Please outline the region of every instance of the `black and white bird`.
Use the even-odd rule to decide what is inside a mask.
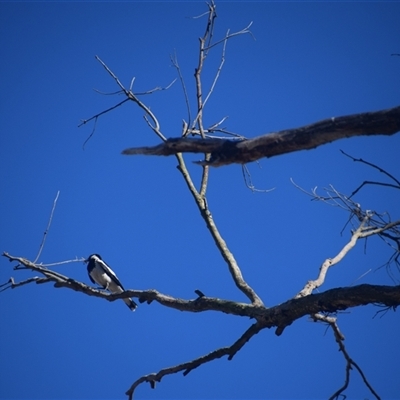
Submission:
[[[97,284],[106,290],[112,293],[121,293],[125,291],[124,287],[123,287],[118,278],[114,272],[102,259],[100,255],[96,254],[92,254],[85,262],[87,262],[87,269],[89,277],[92,282]],[[130,298],[124,298],[123,300],[127,305],[131,311],[135,311],[137,304]]]

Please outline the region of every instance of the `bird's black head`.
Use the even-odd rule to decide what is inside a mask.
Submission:
[[[85,261],[86,263],[90,261],[92,257],[96,257],[100,259],[101,260],[102,260],[101,256],[98,254],[91,254]]]

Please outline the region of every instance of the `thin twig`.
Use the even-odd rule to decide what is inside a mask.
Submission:
[[[97,114],[93,116],[86,120],[81,120],[81,123],[77,126],[80,127],[83,125],[84,125],[94,119],[97,120],[97,118],[104,114],[105,114],[117,108],[129,100],[128,98],[126,99],[125,99],[119,103]]]
[[[396,182],[396,185],[385,183],[370,181],[364,181],[357,189],[353,191],[349,198],[353,197],[364,185],[368,184],[385,186],[400,189],[400,181],[397,179],[392,175],[382,168],[372,163],[367,161],[360,158],[356,159],[356,158],[348,154],[342,150],[340,150],[342,154],[353,160],[354,162],[358,162],[363,163],[373,168],[378,170],[381,173],[385,175],[395,182]]]
[[[249,34],[253,37],[254,41],[255,39],[252,33],[249,29],[252,26],[253,22],[252,20],[247,27],[242,29],[242,30],[229,34],[228,34],[223,38],[209,46],[205,49],[207,51],[221,43],[235,36],[241,35],[244,34]]]
[[[276,189],[275,188],[267,189],[257,189],[254,185],[252,181],[250,172],[246,164],[243,164],[242,167],[242,171],[243,179],[247,188],[251,190],[252,192],[256,192],[267,193],[272,191]]]
[[[217,82],[220,76],[223,66],[225,62],[225,51],[226,53],[227,38],[224,42],[222,50],[221,59],[220,64],[217,70],[213,81],[209,91],[206,97],[203,102],[202,108],[204,109],[205,106],[213,92]]]
[[[166,141],[166,137],[162,133],[160,129],[160,125],[154,113],[144,103],[139,100],[137,96],[142,95],[148,95],[153,93],[156,91],[167,90],[175,83],[176,79],[175,79],[165,88],[161,87],[157,87],[148,91],[134,94],[131,90],[127,90],[123,85],[118,78],[110,68],[97,56],[95,56],[96,60],[102,65],[113,79],[114,79],[121,90],[120,92],[124,93],[128,97],[116,105],[95,115],[88,119],[83,121],[79,126],[81,126],[94,119],[97,122],[98,117],[120,106],[129,100],[133,101],[141,108],[145,111],[145,119],[148,124],[153,131],[159,136],[161,140]],[[93,135],[95,130],[96,124],[91,134],[85,142],[84,147],[87,142]],[[152,125],[147,118],[147,115],[153,121]],[[134,80],[134,78],[131,82],[130,88],[132,88]]]
[[[180,80],[182,89],[184,94],[185,101],[188,115],[188,121],[187,125],[191,125],[191,116],[190,103],[186,87],[180,67],[178,61],[176,52],[175,50],[174,57],[170,56],[171,61],[173,65],[176,69]]]
[[[128,92],[127,90],[122,84],[119,80],[118,78],[104,62],[96,55],[95,58],[106,70],[110,75],[116,82],[117,84],[126,95],[128,94]]]
[[[55,197],[49,219],[48,224],[44,233],[43,236],[42,242],[41,242],[38,253],[33,263],[36,263],[40,256],[44,247],[47,236],[48,233],[52,222],[53,217],[57,202],[60,192],[61,191],[57,191],[56,197]]]

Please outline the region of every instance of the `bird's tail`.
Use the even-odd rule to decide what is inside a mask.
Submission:
[[[137,309],[137,304],[130,298],[125,298],[127,299],[123,299],[123,300],[129,308],[131,311],[135,311],[136,307]]]

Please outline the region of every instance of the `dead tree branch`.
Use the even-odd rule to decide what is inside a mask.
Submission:
[[[267,328],[276,327],[276,334],[280,335],[286,327],[290,325],[298,319],[310,314],[317,320],[319,313],[332,313],[352,307],[369,304],[378,304],[394,309],[400,305],[400,286],[361,285],[352,287],[332,289],[322,293],[290,300],[282,304],[269,308],[260,305],[248,304],[208,297],[202,294],[194,300],[185,300],[165,295],[153,290],[142,291],[134,290],[128,290],[119,294],[110,294],[90,287],[47,268],[42,265],[35,264],[24,258],[11,256],[7,252],[2,255],[10,260],[18,263],[14,269],[23,269],[17,267],[19,266],[41,273],[44,277],[33,277],[17,283],[12,278],[0,287],[7,286],[2,290],[17,288],[32,283],[54,283],[54,287],[59,288],[64,287],[91,296],[100,297],[109,301],[130,297],[137,297],[141,303],[146,302],[150,304],[155,301],[164,306],[187,312],[196,312],[215,311],[233,315],[254,318],[257,322],[248,328],[244,334],[231,346],[217,349],[206,355],[179,365],[163,369],[157,373],[145,375],[136,380],[126,393],[132,400],[134,391],[142,382],[149,382],[153,388],[164,376],[183,371],[184,376],[194,369],[206,363],[225,356],[230,360],[254,335]],[[357,364],[346,354],[346,359],[359,371],[368,387],[375,394]],[[341,389],[340,393],[348,386],[348,380],[346,386]],[[345,347],[340,343],[341,349]]]
[[[156,382],[160,382],[164,376],[174,374],[183,371],[184,377],[194,369],[202,365],[225,356],[228,356],[228,360],[231,360],[238,351],[255,335],[263,328],[259,323],[254,323],[232,346],[220,348],[196,359],[174,366],[163,369],[156,373],[148,374],[141,377],[135,381],[125,394],[129,396],[129,400],[133,399],[135,389],[141,384],[145,382],[150,383],[152,389],[156,387]]]
[[[342,387],[335,392],[329,399],[330,400],[339,399],[339,397],[347,388],[350,382],[350,371],[352,370],[352,366],[354,366],[360,374],[365,384],[377,400],[381,400],[379,396],[372,387],[366,378],[363,372],[356,362],[352,359],[348,353],[344,344],[345,337],[340,331],[336,321],[338,318],[317,314],[313,316],[314,321],[319,321],[327,323],[332,329],[334,334],[335,339],[339,346],[339,350],[343,355],[346,361],[345,376],[345,381]]]
[[[221,166],[236,163],[242,164],[254,161],[264,157],[271,157],[296,151],[311,149],[336,140],[357,136],[382,135],[392,135],[400,131],[400,106],[389,109],[331,118],[299,128],[286,130],[275,133],[271,133],[250,139],[242,140],[181,138],[170,139],[159,145],[152,147],[136,147],[125,149],[121,154],[130,155],[162,155],[166,156],[178,153],[211,153],[210,161],[200,161],[200,165]]]
[[[207,204],[206,198],[204,197],[205,189],[203,186],[202,191],[202,195],[197,191],[192,181],[181,154],[177,154],[178,164],[179,162],[178,169],[181,173],[187,185],[189,190],[193,197],[202,217],[204,220],[208,229],[212,236],[216,245],[227,264],[232,277],[236,285],[251,301],[254,305],[263,305],[263,302],[251,287],[247,283],[244,279],[240,269],[233,255],[230,251],[226,243],[219,232]]]
[[[346,360],[346,378],[344,386],[333,395],[337,398],[347,387],[349,382],[349,372],[352,366],[356,368],[373,394],[378,398],[358,366],[349,356],[343,344],[344,337],[340,332],[335,319],[325,315],[361,305],[378,304],[394,309],[400,305],[400,286],[363,285],[333,289],[317,294],[311,293],[324,283],[328,269],[342,260],[355,245],[358,239],[374,235],[379,235],[399,243],[398,221],[393,222],[378,218],[376,213],[361,210],[361,206],[331,188],[328,199],[319,198],[314,192],[314,197],[331,203],[351,212],[350,221],[355,217],[358,224],[350,240],[334,258],[325,260],[316,279],[308,282],[294,298],[267,309],[259,296],[245,280],[237,262],[219,231],[208,206],[206,195],[210,166],[220,166],[234,163],[245,164],[258,159],[316,147],[343,138],[364,135],[391,135],[400,131],[400,107],[378,111],[332,118],[299,128],[286,130],[249,139],[240,136],[234,139],[208,137],[211,132],[229,133],[220,127],[226,118],[208,128],[204,126],[203,116],[205,106],[214,91],[224,65],[227,40],[235,36],[249,33],[250,24],[242,30],[234,33],[227,32],[223,39],[213,42],[216,13],[216,5],[212,0],[208,5],[206,31],[200,39],[198,64],[195,69],[195,78],[197,107],[195,117],[191,120],[190,106],[185,85],[176,56],[172,60],[182,84],[188,113],[188,122],[183,121],[182,139],[167,139],[162,132],[160,123],[156,115],[138,96],[142,94],[150,94],[163,88],[158,88],[142,93],[133,93],[134,77],[128,90],[121,82],[115,73],[96,55],[97,60],[114,80],[119,89],[116,93],[125,95],[126,99],[84,121],[81,125],[93,120],[97,122],[98,118],[130,100],[137,104],[144,112],[144,118],[149,127],[163,141],[159,146],[125,149],[122,154],[175,155],[179,170],[220,253],[227,265],[232,279],[239,290],[250,300],[250,304],[206,296],[197,289],[198,298],[188,300],[167,295],[154,290],[128,290],[118,294],[112,294],[99,290],[49,269],[49,265],[36,264],[44,244],[45,236],[35,261],[2,253],[5,258],[18,263],[14,270],[29,269],[42,275],[29,278],[17,283],[13,278],[1,286],[2,290],[13,289],[33,283],[39,284],[52,282],[55,288],[64,288],[110,301],[131,297],[150,305],[154,302],[176,310],[193,313],[212,311],[254,319],[255,323],[249,327],[237,341],[230,346],[223,347],[190,361],[142,376],[133,383],[126,393],[132,400],[135,389],[144,382],[149,382],[152,388],[165,376],[181,372],[185,375],[202,365],[225,356],[230,360],[251,338],[262,330],[274,327],[276,335],[281,335],[284,329],[300,318],[309,315],[316,320],[327,322],[332,328],[340,349]],[[209,51],[222,42],[221,60],[208,93],[204,97],[202,79],[202,71]],[[183,158],[183,152],[205,153],[205,160],[197,163],[204,167],[198,190],[194,184]],[[49,228],[57,199],[56,198],[49,222]],[[201,138],[186,138],[190,134]]]
[[[368,185],[373,185],[384,186],[393,188],[398,189],[400,189],[400,181],[388,172],[380,167],[372,163],[362,159],[361,158],[357,159],[352,156],[341,150],[341,153],[353,160],[355,162],[359,162],[367,165],[373,168],[378,170],[381,173],[385,175],[395,182],[395,184],[387,183],[383,182],[369,181],[365,181],[354,190],[349,197],[349,199],[353,197],[363,186]]]
[[[215,311],[237,316],[254,318],[265,328],[277,327],[277,335],[281,333],[282,328],[290,325],[295,321],[307,315],[322,312],[332,313],[349,308],[370,304],[380,304],[384,306],[395,308],[400,305],[400,286],[370,285],[366,284],[350,287],[332,289],[318,294],[314,294],[304,297],[292,299],[273,307],[267,308],[262,305],[250,304],[204,296],[200,296],[195,299],[187,300],[166,295],[154,290],[128,290],[119,294],[111,294],[107,292],[95,289],[87,285],[21,257],[16,257],[3,252],[4,257],[21,265],[25,268],[43,274],[44,278],[34,277],[15,284],[13,277],[2,286],[10,285],[6,288],[16,288],[31,283],[54,283],[55,288],[65,288],[91,296],[98,297],[110,301],[131,297],[138,298],[140,302],[150,304],[154,301],[166,307],[185,312],[198,312]],[[68,262],[82,262],[81,258]]]
[[[317,279],[308,281],[304,288],[294,297],[297,298],[307,296],[312,293],[312,291],[321,286],[324,282],[329,268],[339,263],[356,244],[359,239],[368,237],[374,235],[380,234],[385,231],[392,229],[397,226],[400,226],[400,220],[386,224],[380,227],[372,227],[368,225],[372,215],[366,215],[357,229],[353,232],[350,240],[335,257],[326,259],[320,268],[320,271]]]

